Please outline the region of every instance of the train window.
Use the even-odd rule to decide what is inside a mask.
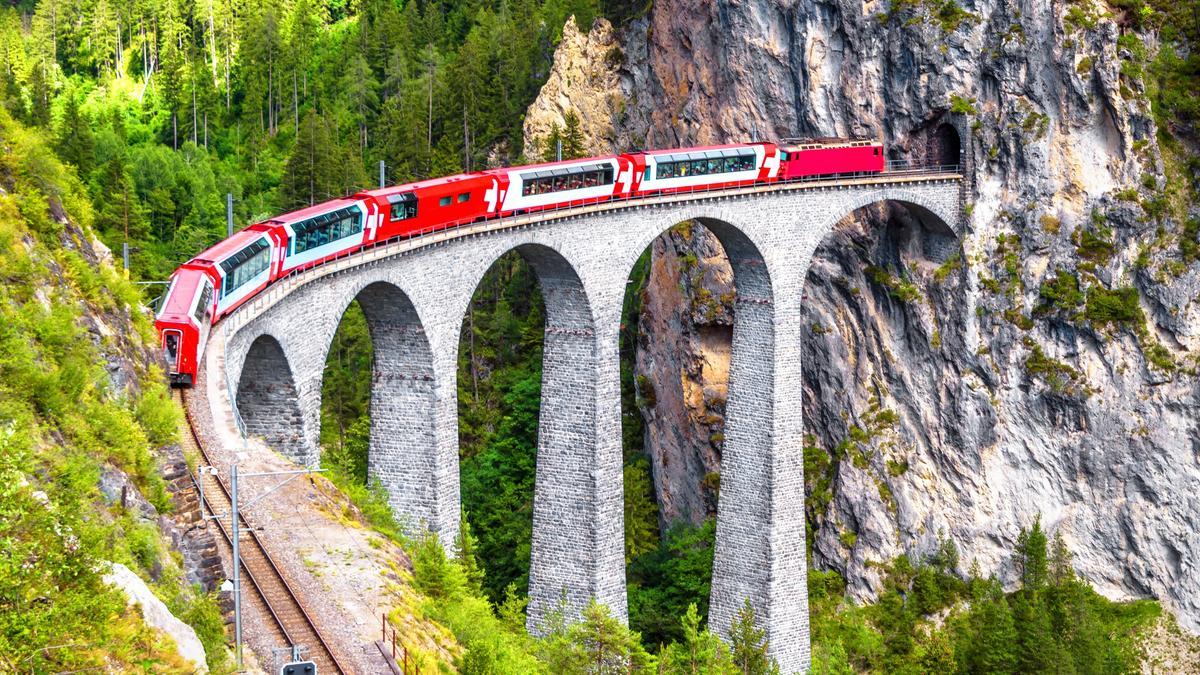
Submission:
[[[238,288],[250,281],[268,268],[270,263],[270,248],[265,238],[260,238],[229,258],[220,263],[225,275],[222,287],[222,297],[226,297]]]
[[[294,224],[292,228],[295,235],[291,242],[291,254],[298,254],[362,232],[363,226],[361,211],[356,207],[349,207]]]
[[[452,202],[452,197],[446,196],[439,199],[439,206],[442,207],[449,206]]]
[[[664,155],[657,158],[656,167],[653,171],[653,177],[657,179],[665,179],[736,172],[753,170],[756,165],[755,154],[745,153],[735,154],[734,150],[712,150],[714,151],[696,152],[679,155]],[[651,180],[651,170],[648,166],[645,178]]]
[[[781,161],[788,161],[789,157],[789,155],[787,151],[782,151],[781,149],[780,153],[780,157]]]
[[[550,169],[522,174],[522,196],[530,196],[565,190],[574,190],[613,184],[614,171],[611,165],[596,164],[587,166],[573,167],[566,169]]]
[[[457,203],[463,203],[469,201],[470,197],[470,193],[462,193],[457,196]]]
[[[200,296],[194,311],[194,317],[196,321],[203,324],[207,316],[213,290],[210,282],[204,281]]]
[[[390,210],[390,216],[392,221],[405,220],[415,218],[417,214],[417,207],[418,203],[412,192],[397,195],[393,195],[388,198],[391,203]]]

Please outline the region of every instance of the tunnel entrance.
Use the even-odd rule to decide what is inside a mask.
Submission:
[[[961,143],[958,131],[952,124],[943,121],[931,130],[926,139],[926,158],[928,163],[934,165],[958,165],[963,163],[961,153]]]

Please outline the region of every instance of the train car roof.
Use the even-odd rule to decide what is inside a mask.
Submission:
[[[873,146],[883,144],[877,139],[854,139],[831,137],[822,137],[806,139],[788,139],[779,143],[779,147],[788,151],[800,149],[830,148],[841,147],[858,147]]]
[[[427,179],[415,182],[360,192],[354,196],[359,197],[385,198],[398,193],[433,189],[441,187],[449,187],[468,180],[488,177],[484,172],[474,172],[467,174],[458,174],[450,176]]]
[[[755,146],[768,145],[768,142],[750,142],[743,143],[703,146],[670,149],[648,150],[630,154],[659,155],[680,155],[695,152],[703,152],[743,148]]]
[[[249,244],[263,236],[274,226],[268,223],[257,223],[237,232],[196,256],[188,263],[198,263],[203,262],[216,263],[238,252]]]
[[[274,225],[290,224],[354,204],[357,200],[347,197],[330,200],[308,207],[272,217],[261,224]]]
[[[191,267],[181,267],[173,276],[167,297],[156,318],[170,320],[185,319],[190,314],[192,301],[199,286],[207,276],[202,270]]]
[[[601,162],[618,159],[619,155],[611,154],[594,157],[586,157],[559,161],[503,167],[488,170],[485,172],[489,174],[500,173],[505,173],[517,171],[522,172],[533,170],[543,170],[566,166],[585,165],[589,163]]]

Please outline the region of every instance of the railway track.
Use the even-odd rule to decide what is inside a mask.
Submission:
[[[351,673],[338,660],[320,633],[259,538],[244,518],[239,515],[239,529],[246,534],[240,537],[239,544],[243,582],[242,605],[257,606],[273,625],[273,638],[280,647],[305,646],[304,658],[314,662],[318,673]],[[217,476],[206,474],[192,479],[203,482],[204,496],[211,512],[226,517],[215,520],[226,543],[232,545],[228,516],[232,503],[229,491],[224,481]],[[207,465],[213,464],[193,426],[184,390],[176,390],[176,397],[184,410],[187,429],[180,436],[185,447],[191,446]]]

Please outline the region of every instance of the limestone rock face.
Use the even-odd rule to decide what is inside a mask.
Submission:
[[[580,120],[580,128],[587,141],[587,152],[592,155],[608,153],[616,139],[614,111],[622,109],[625,104],[620,84],[619,67],[625,58],[612,26],[606,19],[598,18],[587,33],[580,32],[572,16],[564,26],[561,41],[555,53],[552,69],[534,104],[528,109],[524,124],[524,144],[526,154],[535,154],[556,125],[561,129],[566,126],[565,115],[573,110]]]
[[[552,90],[554,98],[620,101],[606,111],[615,133],[592,136],[597,149],[618,150],[810,135],[869,135],[883,139],[890,159],[965,164],[968,234],[948,242],[943,228],[895,205],[864,210],[845,220],[817,251],[804,292],[812,329],[804,341],[805,419],[814,464],[808,478],[813,566],[842,571],[855,595],[868,599],[880,589],[876,562],[931,550],[941,535],[957,542],[964,568],[978,560],[981,570],[1014,582],[1009,553],[1020,529],[1039,515],[1046,529],[1064,535],[1081,574],[1109,597],[1158,597],[1193,631],[1200,623],[1200,511],[1200,383],[1195,376],[1200,340],[1200,265],[1180,258],[1181,213],[1169,212],[1156,221],[1142,206],[1162,193],[1164,165],[1142,82],[1120,71],[1134,56],[1116,42],[1128,29],[1101,4],[1073,4],[1096,22],[1064,20],[1068,5],[1030,0],[961,1],[964,15],[935,17],[922,2],[889,16],[891,3],[874,0],[658,0],[649,15],[621,29],[617,96],[586,82]],[[657,465],[693,467],[684,472],[656,471],[659,494],[675,515],[692,518],[716,451],[682,397],[660,399],[650,418],[647,448]],[[692,286],[652,276],[650,297],[678,285],[677,317],[654,316],[638,370],[660,388],[679,371],[665,366],[676,326],[685,333],[672,364],[718,358],[719,350],[687,336]],[[1083,301],[1124,290],[1138,308],[1124,320],[1106,322]],[[1079,284],[1080,298],[1053,305],[1042,291],[1061,274]],[[600,69],[604,55],[594,50],[580,57]],[[546,90],[532,109],[550,108]],[[1184,148],[1198,148],[1195,138],[1181,138]],[[705,247],[699,236],[686,246]]]
[[[176,643],[179,654],[194,665],[197,673],[208,673],[205,650],[192,627],[181,621],[172,614],[166,606],[136,574],[120,563],[112,563],[111,571],[104,577],[105,582],[124,591],[130,604],[137,604],[147,625],[165,633]]]
[[[733,274],[717,238],[702,226],[685,223],[660,236],[652,246],[650,271],[639,324],[639,337],[635,363],[645,424],[645,447],[650,457],[663,526],[683,518],[697,525],[716,513],[717,497],[715,478],[719,475],[732,331]]]

